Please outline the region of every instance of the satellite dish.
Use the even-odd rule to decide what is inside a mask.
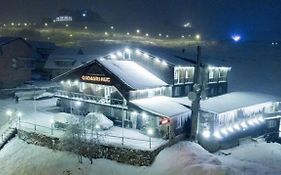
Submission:
[[[197,96],[198,95],[194,92],[189,92],[188,95],[189,100],[194,101],[196,100]]]

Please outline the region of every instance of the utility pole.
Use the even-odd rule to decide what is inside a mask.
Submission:
[[[195,69],[194,80],[193,91],[188,94],[189,99],[192,101],[191,110],[192,110],[191,117],[191,139],[195,141],[196,143],[198,140],[198,132],[199,118],[200,100],[202,89],[202,80],[200,68],[201,67],[201,63],[200,59],[201,55],[201,50],[200,46],[197,46],[197,60]]]

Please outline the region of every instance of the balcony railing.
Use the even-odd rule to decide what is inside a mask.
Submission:
[[[175,79],[174,82],[174,84],[181,84],[192,83],[193,82],[193,78],[178,78],[180,79]]]
[[[127,109],[126,102],[125,100],[118,99],[114,98],[110,98],[99,96],[90,95],[86,94],[72,92],[66,91],[58,90],[55,94],[56,97],[69,99],[77,101],[79,100],[80,101],[97,104],[107,106],[115,107],[120,108]]]

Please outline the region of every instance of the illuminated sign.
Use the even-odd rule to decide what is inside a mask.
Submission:
[[[111,78],[109,77],[100,76],[88,75],[84,75],[80,78],[84,81],[95,82],[105,83],[109,83],[111,82]]]

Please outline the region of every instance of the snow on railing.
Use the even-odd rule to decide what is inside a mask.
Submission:
[[[124,106],[126,106],[124,101],[119,99],[113,98],[106,98],[101,96],[97,96],[85,94],[72,92],[65,91],[59,90],[58,89],[54,95],[57,97],[66,98],[73,100],[81,101],[98,104],[112,106],[122,108],[127,108]]]
[[[143,139],[124,136],[121,136],[115,135],[111,133],[102,133],[102,131],[95,131],[94,133],[86,131],[87,132],[83,131],[84,135],[87,140],[96,139],[99,143],[108,144],[116,144],[120,146],[125,146],[138,149],[155,149],[169,141],[158,138],[153,138],[147,135],[147,139]],[[62,137],[66,130],[67,129],[59,128],[55,128],[54,125],[50,125],[50,127],[24,121],[18,121],[18,128],[23,130],[35,132],[47,135],[49,136]]]

